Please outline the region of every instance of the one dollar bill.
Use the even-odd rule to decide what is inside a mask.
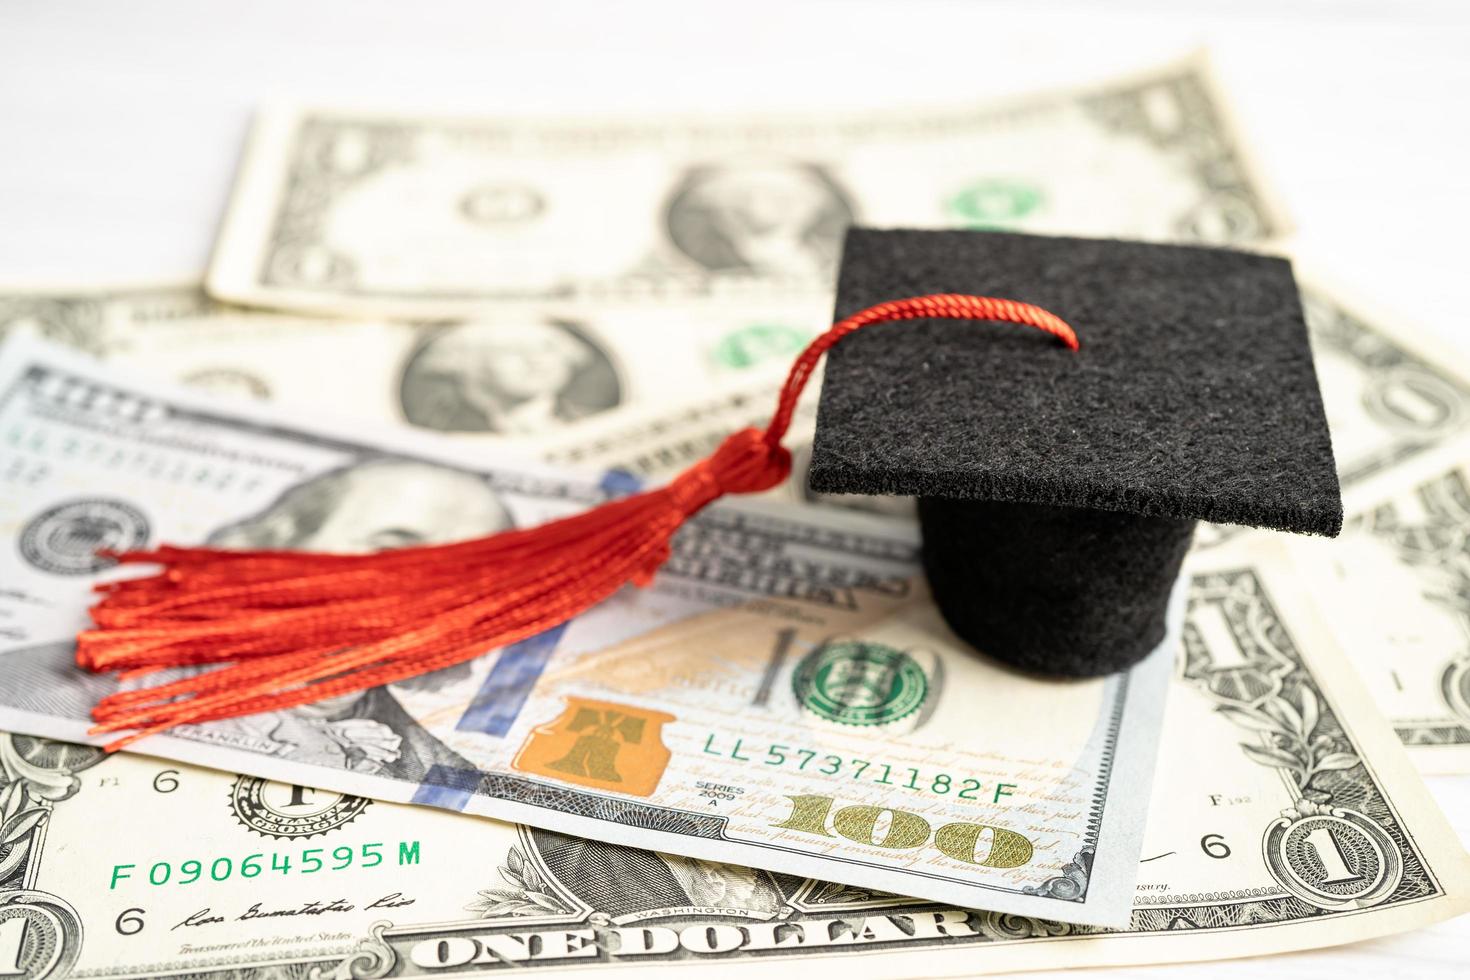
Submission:
[[[824,324],[832,311],[826,298],[722,304],[708,301],[608,307],[549,302],[479,311],[471,318],[409,322],[322,319],[273,314],[210,302],[196,283],[174,286],[0,291],[0,337],[22,328],[122,366],[232,397],[276,401],[368,421],[389,421],[444,433],[480,445],[536,453],[542,440],[639,406],[678,403],[732,382],[781,370]],[[319,366],[340,361],[344,369],[324,373]]]
[[[643,971],[659,965],[721,976],[801,969],[861,977],[942,976],[1245,956],[1339,944],[1427,925],[1466,911],[1470,864],[1298,585],[1296,574],[1267,543],[1248,541],[1195,559],[1189,574],[1189,642],[1174,678],[1129,926],[1114,930],[946,906],[788,874],[758,871],[291,784],[18,735],[0,735],[0,967],[25,980],[70,976],[311,977],[474,976],[520,966],[557,974]],[[1085,883],[1087,868],[1078,865],[1069,881]]]
[[[497,302],[574,300],[651,305],[682,299],[828,295],[843,230],[851,224],[987,228],[1245,244],[1279,236],[1286,230],[1202,55],[1086,87],[972,107],[770,119],[653,119],[571,121],[450,119],[310,108],[267,109],[257,120],[207,281],[212,295],[245,304],[333,313],[445,316]]]
[[[1302,541],[1294,544],[1294,553],[1311,576],[1335,632],[1393,727],[1422,771],[1434,773],[1470,773],[1470,440],[1461,439],[1394,468],[1391,480],[1375,480],[1345,525],[1341,538],[1330,543]]]
[[[1063,685],[1021,676],[976,655],[948,632],[924,593],[913,526],[827,509],[749,505],[710,508],[675,538],[673,557],[649,589],[629,589],[568,624],[453,669],[296,709],[215,722],[142,743],[145,752],[375,798],[438,805],[598,839],[980,907],[1074,921],[1117,923],[1127,917],[1173,641],[1125,674]],[[93,583],[113,573],[95,551],[164,541],[238,547],[356,551],[465,538],[566,514],[632,488],[625,476],[600,480],[452,451],[446,442],[375,428],[369,435],[132,381],[51,346],[11,342],[0,357],[0,521],[5,688],[0,694],[0,723],[23,732],[80,740],[91,705],[117,683],[76,669],[71,637],[84,626]]]

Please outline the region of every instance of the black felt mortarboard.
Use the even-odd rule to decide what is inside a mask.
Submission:
[[[943,292],[997,296],[1041,306],[1072,324],[1082,345],[1075,353],[1017,325],[928,320],[870,325],[834,346],[826,368],[809,479],[815,492],[918,496],[925,566],[938,605],[955,631],[982,651],[1025,668],[1052,674],[1085,676],[1109,672],[1134,663],[1162,640],[1168,596],[1198,520],[1332,536],[1341,529],[1342,507],[1332,450],[1297,290],[1288,261],[1223,249],[982,232],[852,229],[846,239],[838,287],[837,319],[892,298]]]

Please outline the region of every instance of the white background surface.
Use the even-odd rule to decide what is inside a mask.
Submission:
[[[966,102],[1145,66],[1207,43],[1262,164],[1296,223],[1295,252],[1380,308],[1399,310],[1449,344],[1470,343],[1465,237],[1470,225],[1470,5],[1454,2],[1259,2],[980,3],[926,2],[527,3],[262,0],[236,5],[170,0],[87,2],[0,0],[0,287],[197,278],[203,269],[253,106],[272,97],[497,113],[800,110]],[[1321,952],[1212,964],[1093,972],[1097,977],[1461,977],[1470,975],[1470,916],[1419,933]],[[1470,776],[1429,780],[1463,840],[1470,841]]]

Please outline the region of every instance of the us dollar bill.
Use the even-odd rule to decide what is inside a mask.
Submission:
[[[70,976],[308,977],[473,976],[519,966],[557,973],[629,972],[666,964],[725,976],[799,967],[860,977],[969,975],[1020,970],[1215,959],[1325,946],[1421,927],[1466,911],[1470,864],[1283,558],[1268,542],[1250,541],[1191,560],[1185,654],[1173,675],[1159,766],[1129,923],[1115,930],[953,907],[785,873],[759,871],[297,785],[14,734],[0,734],[0,965],[25,980]],[[1057,888],[1082,887],[1089,869],[1080,863]]]
[[[377,320],[325,320],[267,314],[208,301],[197,284],[115,290],[0,292],[0,336],[19,326],[132,369],[229,395],[269,400],[369,421],[393,421],[449,434],[468,443],[545,455],[559,462],[620,469],[661,478],[705,455],[729,430],[767,421],[785,369],[798,351],[824,328],[831,313],[826,300],[763,302],[652,304],[637,308],[548,304],[481,311],[471,318],[406,323]],[[1432,345],[1422,333],[1308,278],[1304,301],[1344,485],[1350,494],[1446,441],[1470,433],[1470,368],[1445,345]],[[816,386],[800,412],[809,439]],[[1201,537],[1210,541],[1231,531],[1206,527]],[[789,496],[805,484],[795,479],[779,493]],[[899,504],[869,501],[868,505],[892,509]],[[344,370],[320,369],[344,361]]]
[[[1395,473],[1445,444],[1470,434],[1470,363],[1457,346],[1444,342],[1444,330],[1437,333],[1351,294],[1338,285],[1309,270],[1302,297],[1340,476],[1349,507],[1357,506],[1357,498],[1372,499],[1374,481],[1395,482]]]
[[[1294,554],[1312,576],[1334,629],[1395,730],[1423,772],[1470,773],[1470,440],[1460,439],[1395,468],[1391,480],[1375,480],[1372,494],[1359,494],[1359,506],[1346,523],[1342,537],[1327,547],[1318,542],[1298,542]]]
[[[181,320],[193,321],[214,316],[229,308],[207,297],[200,282],[176,282],[149,284],[122,284],[111,287],[62,286],[0,289],[0,341],[12,333],[30,331],[52,341],[100,357],[130,349],[139,337],[160,325]]]
[[[0,337],[25,330],[134,370],[232,397],[271,401],[371,421],[388,421],[447,434],[473,444],[534,454],[543,439],[643,405],[675,404],[737,381],[768,377],[788,362],[830,318],[830,302],[820,298],[728,304],[705,302],[605,308],[571,304],[541,304],[481,310],[472,317],[410,322],[311,318],[271,314],[209,301],[198,284],[120,289],[0,291]]]
[[[1245,244],[1280,236],[1286,229],[1201,54],[1129,77],[994,104],[879,113],[747,119],[673,118],[571,121],[460,119],[293,107],[267,109],[257,119],[207,281],[212,295],[240,303],[308,311],[438,317],[493,302],[579,299],[656,304],[680,298],[828,294],[843,229],[851,224],[1014,229]]]
[[[1020,675],[975,655],[943,626],[921,583],[914,526],[842,512],[755,504],[708,509],[676,538],[673,556],[649,589],[629,589],[562,627],[432,675],[299,708],[185,728],[141,744],[149,753],[346,793],[446,807],[602,840],[997,910],[1093,923],[1126,921],[1178,619],[1169,641],[1136,668],[1111,677],[1060,685]],[[95,552],[165,541],[239,547],[355,551],[458,539],[562,516],[631,488],[626,475],[590,478],[521,463],[500,466],[439,440],[375,427],[367,434],[134,381],[35,341],[8,345],[0,360],[0,598],[1,726],[81,741],[91,706],[119,683],[75,668],[72,638],[85,624],[93,584],[115,574]]]

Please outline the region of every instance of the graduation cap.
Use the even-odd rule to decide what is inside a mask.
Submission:
[[[954,631],[985,653],[1034,671],[1082,677],[1132,665],[1163,639],[1166,604],[1198,520],[1334,536],[1343,522],[1338,479],[1299,297],[1288,261],[1224,249],[998,233],[852,229],[844,247],[836,309],[838,319],[893,296],[964,292],[1008,297],[1049,309],[1074,326],[1082,344],[1075,353],[1013,325],[989,329],[935,320],[872,325],[835,346],[828,356],[808,479],[815,492],[916,495],[923,539],[923,561],[936,601]]]
[[[830,349],[809,479],[818,492],[918,495],[925,566],[939,607],[958,634],[986,653],[1046,674],[1089,675],[1122,669],[1160,641],[1167,599],[1198,519],[1332,535],[1343,517],[1331,449],[1295,284],[1283,260],[1222,250],[990,233],[852,230],[842,260],[837,322],[797,357],[767,428],[741,430],[669,483],[556,521],[458,542],[354,555],[164,547],[112,555],[118,562],[163,564],[157,575],[108,582],[76,649],[80,667],[146,673],[169,667],[210,667],[151,687],[115,692],[94,708],[95,732],[128,732],[108,749],[174,726],[291,707],[447,667],[555,627],[631,583],[647,584],[670,553],[670,540],[686,519],[724,494],[762,492],[786,479],[792,461],[781,443],[804,385]]]

